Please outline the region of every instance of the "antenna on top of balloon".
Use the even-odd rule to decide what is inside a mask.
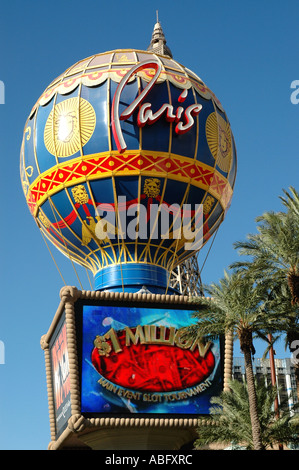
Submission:
[[[159,20],[158,11],[157,9],[156,11],[156,23],[155,23],[151,39],[150,44],[147,49],[147,51],[162,55],[167,56],[171,58],[173,57],[170,49],[167,45],[167,43],[161,24]]]

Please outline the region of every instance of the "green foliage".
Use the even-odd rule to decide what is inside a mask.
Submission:
[[[280,197],[286,209],[286,212],[277,212],[269,211],[256,218],[258,233],[248,235],[246,241],[238,241],[234,245],[240,255],[246,257],[246,260],[236,262],[231,265],[231,269],[244,270],[250,272],[254,276],[256,280],[267,281],[277,285],[283,283],[287,283],[289,273],[299,274],[299,196],[295,189],[291,187],[290,192],[284,191],[285,197]]]
[[[219,284],[213,283],[209,286],[205,286],[205,291],[210,297],[197,298],[192,300],[198,307],[193,316],[196,322],[192,327],[186,328],[186,335],[194,337],[202,337],[208,340],[213,339],[216,335],[224,334],[229,331],[233,332],[235,336],[240,334],[240,330],[246,329],[265,339],[267,333],[281,328],[283,324],[283,320],[273,313],[267,294],[267,286],[262,283],[256,283],[254,279],[250,275],[246,275],[242,272],[236,272],[230,273],[225,271],[223,279],[220,279]]]
[[[267,307],[264,312],[270,313],[272,317],[276,315],[281,320],[281,324],[274,322],[271,333],[280,332],[285,334],[289,345],[293,339],[299,337],[299,234],[299,195],[294,188],[290,186],[289,191],[284,191],[285,196],[280,198],[285,208],[285,212],[266,212],[256,219],[258,234],[248,234],[247,240],[233,244],[244,260],[233,263],[230,267],[243,275],[252,277],[256,283],[264,285],[265,290],[265,300],[267,297]]]
[[[298,267],[299,259],[299,227],[298,220],[290,213],[276,212],[266,212],[255,220],[260,224],[257,226],[258,234],[249,234],[246,241],[239,241],[234,244],[240,255],[250,257],[249,261],[236,262],[231,266],[234,268],[250,268],[257,279],[269,276],[277,282],[281,282],[286,281],[286,275],[290,268]]]
[[[283,190],[284,193],[286,197],[280,197],[281,200],[284,205],[290,213],[292,213],[295,218],[297,217],[297,220],[299,220],[299,195],[297,191],[296,191],[294,187],[289,187],[289,191]]]
[[[248,395],[246,384],[234,380],[230,382],[231,391],[222,392],[220,396],[211,399],[212,406],[210,410],[210,418],[201,420],[200,425],[197,431],[198,437],[195,443],[197,448],[206,445],[214,443],[219,443],[225,446],[234,443],[244,446],[250,451],[254,448],[253,444]],[[297,419],[291,417],[289,411],[281,412],[277,420],[273,406],[277,391],[276,387],[267,386],[263,383],[256,383],[258,413],[261,430],[261,437],[264,448],[272,447],[277,444],[299,443],[299,423]]]

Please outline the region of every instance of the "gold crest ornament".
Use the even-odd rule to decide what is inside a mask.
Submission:
[[[212,208],[215,201],[215,200],[212,196],[208,195],[204,201],[203,204],[203,212],[205,215],[209,214]]]
[[[157,178],[149,178],[145,180],[144,187],[144,194],[148,197],[156,197],[159,195],[160,191],[160,180]]]
[[[89,197],[85,188],[83,185],[78,185],[71,189],[75,202],[81,204],[87,204],[89,200]]]
[[[209,147],[218,167],[224,172],[228,172],[230,169],[232,161],[232,140],[230,127],[229,123],[222,118],[217,112],[212,112],[209,116],[206,123],[206,135]]]
[[[90,240],[94,240],[100,245],[104,245],[109,244],[110,238],[114,239],[116,234],[119,232],[117,228],[113,224],[97,215],[95,219],[91,216],[87,216],[87,220],[88,221],[84,220],[82,226],[82,245],[86,246],[92,241]]]
[[[96,222],[93,217],[89,216],[87,216],[88,221],[84,220],[82,224],[82,243],[80,243],[84,246],[86,246],[92,241],[90,240],[95,239],[97,238],[95,234],[96,226]]]
[[[86,246],[93,240],[97,241],[101,245],[109,243],[110,237],[111,235],[114,239],[115,234],[122,233],[114,225],[107,220],[103,219],[99,216],[94,217],[90,216],[86,216],[87,220],[84,220],[82,224],[82,241],[81,245]],[[79,185],[71,189],[75,203],[81,205],[89,203],[89,197],[84,185]]]
[[[82,148],[89,140],[93,134],[96,123],[96,117],[94,109],[90,103],[82,98],[71,98],[56,104],[47,119],[44,131],[44,140],[47,150],[53,155],[57,157],[68,157],[74,154]]]
[[[47,217],[45,215],[41,209],[39,212],[39,214],[38,219],[41,224],[47,229],[51,226],[51,224]]]

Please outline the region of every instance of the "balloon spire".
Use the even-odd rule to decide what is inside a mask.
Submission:
[[[155,53],[171,57],[172,59],[172,53],[170,49],[166,44],[166,41],[164,33],[159,20],[158,14],[158,10],[156,10],[156,23],[154,27],[150,44],[147,50]]]

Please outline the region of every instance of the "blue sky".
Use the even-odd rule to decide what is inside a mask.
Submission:
[[[291,185],[298,189],[299,106],[291,103],[291,81],[299,80],[298,55],[299,32],[298,27],[299,3],[295,0],[256,0],[244,1],[230,0],[186,1],[120,1],[108,2],[91,0],[35,1],[6,0],[1,3],[0,16],[0,80],[5,84],[5,104],[0,104],[0,156],[1,160],[0,211],[1,229],[0,276],[1,282],[0,339],[5,344],[5,364],[0,364],[0,449],[46,449],[50,438],[44,359],[39,342],[42,335],[47,332],[59,303],[59,290],[64,284],[26,206],[19,178],[19,156],[24,124],[33,105],[50,82],[75,62],[96,53],[125,48],[146,49],[149,44],[158,8],[160,21],[175,60],[197,73],[221,101],[228,115],[235,138],[238,155],[238,174],[231,207],[218,233],[202,273],[203,283],[217,282],[229,264],[239,258],[232,245],[237,240],[244,240],[247,234],[256,231],[255,218],[265,211],[282,209],[278,196]],[[55,253],[55,257],[67,284],[78,285],[72,266],[62,255]],[[199,254],[199,263],[202,267],[209,245]],[[276,350],[278,357],[288,357],[281,344]],[[83,271],[81,279],[87,290],[89,286]]]

